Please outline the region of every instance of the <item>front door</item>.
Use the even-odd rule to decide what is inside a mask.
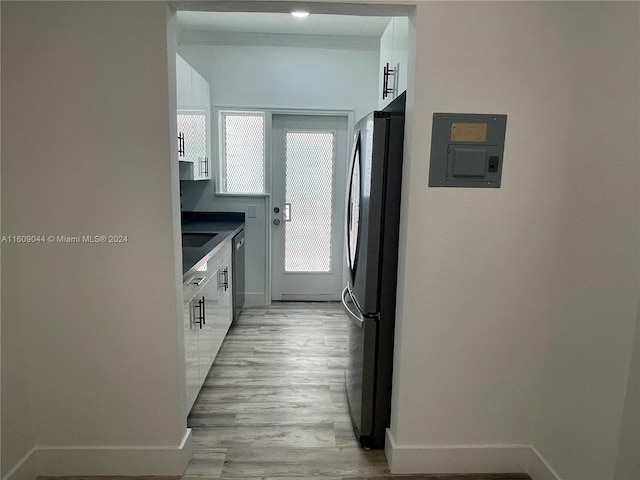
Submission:
[[[289,115],[273,115],[272,144],[273,151],[271,216],[272,220],[272,300],[308,300],[327,301],[340,299],[343,276],[344,207],[347,154],[347,116]]]

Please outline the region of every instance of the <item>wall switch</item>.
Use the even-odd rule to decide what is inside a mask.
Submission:
[[[256,205],[248,205],[248,217],[250,218],[254,218],[257,216],[256,211]]]

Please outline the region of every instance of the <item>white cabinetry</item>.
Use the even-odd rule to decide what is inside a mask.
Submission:
[[[188,403],[187,414],[190,409],[196,397],[201,386],[199,382],[199,364],[198,341],[199,337],[198,326],[195,322],[194,316],[196,308],[195,292],[190,294],[193,295],[189,298],[191,287],[186,284],[183,287],[184,294],[183,315],[184,347],[185,355],[187,403]]]
[[[176,79],[177,101],[178,108],[185,106],[193,105],[192,98],[192,89],[191,84],[192,68],[180,55],[176,55]]]
[[[378,107],[381,109],[385,107],[407,88],[408,50],[408,17],[394,17],[391,20],[380,40],[380,67]]]
[[[230,281],[232,272],[229,267],[231,256],[231,243],[227,242],[220,252],[213,256],[207,263],[207,269],[211,274],[211,278],[204,290],[202,296],[205,302],[206,324],[200,333],[201,337],[199,344],[199,360],[200,372],[203,382],[211,367],[232,322],[232,313],[229,307],[229,299],[231,292],[231,285]]]
[[[176,55],[176,80],[178,119],[178,134],[180,169],[180,180],[210,180],[211,176],[210,154],[211,150],[210,139],[210,87],[208,82],[179,55]]]
[[[231,265],[232,243],[230,238],[220,250],[207,261],[206,267],[196,273],[183,285],[184,297],[184,331],[187,399],[186,414],[190,411],[223,342],[232,321],[232,296],[231,284],[232,276]]]

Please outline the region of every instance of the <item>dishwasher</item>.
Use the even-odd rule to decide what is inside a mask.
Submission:
[[[245,239],[244,230],[241,231],[233,237],[233,252],[232,256],[233,268],[232,282],[233,302],[233,322],[235,323],[237,320],[244,304],[245,292]]]

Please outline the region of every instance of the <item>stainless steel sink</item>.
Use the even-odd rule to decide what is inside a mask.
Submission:
[[[201,247],[216,236],[218,234],[204,233],[182,233],[182,246],[187,248],[192,247],[196,248]]]

